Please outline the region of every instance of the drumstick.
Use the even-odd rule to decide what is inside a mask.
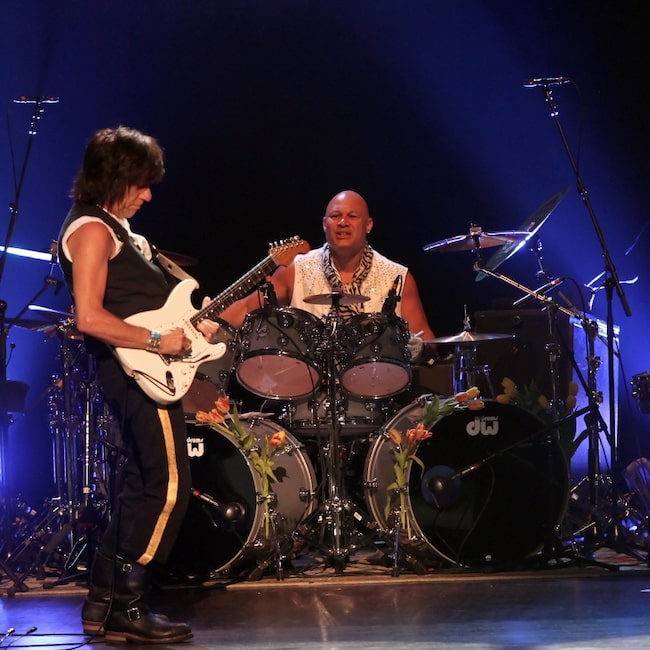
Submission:
[[[423,334],[424,330],[420,330],[420,331],[414,334],[411,335],[414,337],[419,337]]]

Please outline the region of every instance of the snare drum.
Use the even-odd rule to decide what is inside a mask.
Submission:
[[[259,499],[262,489],[260,476],[236,440],[229,435],[207,426],[189,424],[187,445],[190,462],[193,487],[204,497],[222,504],[239,514],[230,519],[208,502],[198,497],[192,499],[182,528],[167,565],[167,570],[173,575],[180,577],[205,577],[228,573],[252,565],[257,554],[269,549],[269,541],[262,539],[262,528],[264,524],[263,506]],[[271,483],[271,489],[277,502],[274,506],[277,513],[277,532],[281,539],[290,534],[305,517],[312,513],[316,506],[315,498],[316,480],[312,464],[302,447],[290,433],[286,433],[286,440],[282,450],[274,455],[274,471],[277,481]],[[283,430],[277,424],[261,418],[254,418],[245,422],[261,448],[265,437],[270,439],[275,433]]]
[[[411,380],[410,357],[408,350],[409,331],[407,323],[400,318],[380,313],[359,314],[349,319],[343,326],[345,357],[340,382],[347,392],[364,397],[379,398],[396,395],[407,389]]]
[[[236,371],[237,379],[246,389],[259,396],[271,399],[289,399],[309,395],[319,386],[321,371],[319,356],[325,325],[317,317],[300,309],[284,308],[264,308],[248,314],[240,330],[240,358]]]

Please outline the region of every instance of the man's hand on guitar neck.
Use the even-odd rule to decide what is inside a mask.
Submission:
[[[207,318],[198,322],[196,327],[203,335],[209,343],[217,343],[217,335],[220,328],[218,323]],[[207,296],[203,298],[202,304],[202,308],[207,307],[211,301],[210,297]]]

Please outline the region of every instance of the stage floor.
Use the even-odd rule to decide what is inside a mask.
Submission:
[[[603,547],[583,561],[561,559],[508,571],[480,570],[455,567],[432,570],[423,575],[377,561],[377,557],[364,552],[352,556],[344,566],[335,569],[317,561],[301,567],[297,562],[287,567],[281,580],[276,568],[257,579],[232,580],[216,579],[199,584],[157,584],[151,595],[151,605],[174,620],[189,622],[194,634],[193,640],[174,646],[199,649],[326,650],[396,648],[413,650],[422,648],[497,649],[505,648],[568,649],[650,648],[650,572],[645,561]],[[0,633],[15,628],[15,634],[1,642],[0,647],[74,648],[80,644],[105,645],[100,639],[83,636],[79,616],[85,592],[85,578],[52,586],[52,580],[26,580],[26,590],[7,596],[11,581],[3,575],[0,604]]]

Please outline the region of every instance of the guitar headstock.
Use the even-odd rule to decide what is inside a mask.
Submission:
[[[307,252],[311,249],[309,243],[301,239],[297,235],[288,239],[273,243],[269,251],[269,256],[273,258],[274,262],[279,266],[285,266],[291,263],[297,254],[302,254]]]

